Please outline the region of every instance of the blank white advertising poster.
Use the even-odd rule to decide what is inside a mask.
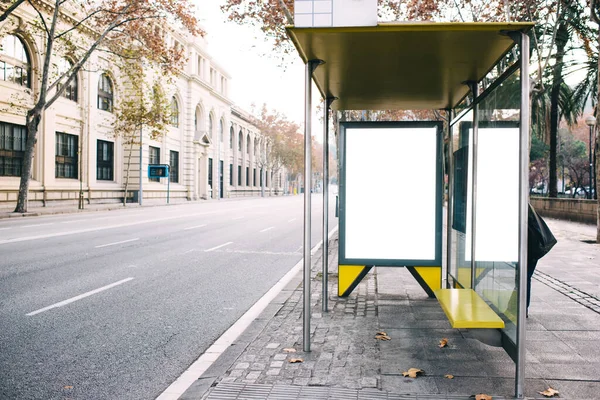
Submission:
[[[503,262],[514,262],[518,261],[519,185],[519,128],[500,127],[490,128],[480,128],[478,130],[478,141],[476,226],[475,261]],[[472,224],[471,211],[472,185],[469,177],[467,200],[467,211],[465,261],[471,261],[471,228]],[[472,145],[469,150],[469,171],[472,171]],[[472,138],[472,128],[469,132],[469,137]]]
[[[372,260],[425,260],[434,261],[436,257],[436,242],[437,142],[437,126],[427,127],[367,127],[361,128],[345,127],[345,206],[344,252],[345,259]]]

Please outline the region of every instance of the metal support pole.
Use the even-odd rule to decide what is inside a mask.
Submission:
[[[516,341],[517,349],[515,380],[515,398],[524,398],[525,369],[526,357],[526,327],[527,267],[528,187],[529,147],[530,115],[529,70],[529,36],[525,33],[520,33],[519,43],[521,58],[520,74],[521,82],[520,126],[519,167],[519,243],[518,266],[518,300]]]
[[[303,350],[310,353],[310,321],[311,313],[310,309],[311,293],[310,289],[311,281],[311,189],[312,165],[311,150],[312,138],[311,134],[312,110],[312,75],[317,66],[323,62],[319,60],[311,60],[307,62],[305,70],[305,132],[304,155],[304,216],[303,265]]]
[[[168,166],[167,169],[168,172],[167,177],[167,204],[169,204],[170,200],[170,166]]]
[[[475,82],[467,82],[473,95],[473,100],[474,104],[472,114],[473,112],[472,135],[472,166],[471,185],[472,189],[471,218],[471,288],[475,290],[476,268],[476,262],[475,258],[476,252],[476,221],[477,191],[477,174],[478,152],[478,105],[476,101],[478,96],[478,84]]]
[[[329,204],[328,198],[329,194],[329,112],[330,106],[334,99],[332,98],[325,99],[324,115],[323,119],[324,121],[323,174],[323,236],[322,259],[322,312],[328,312],[328,240],[329,226],[328,222]]]
[[[588,196],[587,196],[590,200],[594,198],[594,196],[592,196],[592,190],[594,187],[594,176],[592,172],[592,165],[593,167],[592,160],[592,132],[594,129],[594,125],[590,125],[590,150],[588,151],[590,158],[590,183],[589,185]]]
[[[140,125],[140,134],[139,155],[139,197],[138,201],[140,206],[142,206],[143,200],[143,182],[142,178],[143,164],[143,127],[144,126]]]
[[[452,110],[447,108],[447,124],[448,150],[447,161],[448,169],[447,173],[448,177],[448,191],[447,214],[447,225],[446,270],[446,287],[449,288],[449,274],[452,257],[452,236],[453,214],[452,212],[453,208],[453,193],[454,179],[453,172],[454,174],[453,157],[453,142],[451,126],[450,126],[452,119]]]

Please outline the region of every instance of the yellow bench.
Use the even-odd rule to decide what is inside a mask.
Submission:
[[[436,297],[445,313],[453,328],[505,328],[504,322],[478,294],[473,289],[439,289],[434,291]]]

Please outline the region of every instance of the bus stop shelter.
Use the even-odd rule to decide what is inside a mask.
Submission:
[[[315,83],[324,101],[323,258],[323,309],[327,311],[329,175],[329,109],[340,110],[444,110],[445,121],[340,122],[336,139],[339,158],[339,262],[338,295],[347,296],[372,266],[407,267],[429,295],[437,297],[452,326],[482,332],[481,337],[503,347],[516,363],[515,396],[522,399],[524,391],[525,349],[529,135],[529,31],[534,23],[388,23],[365,27],[286,28],[305,65],[305,83],[304,298],[303,341],[304,351],[310,351],[311,179],[311,81]]]

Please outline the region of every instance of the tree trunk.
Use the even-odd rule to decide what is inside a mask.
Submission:
[[[22,166],[17,204],[14,212],[19,213],[24,213],[28,211],[27,208],[28,190],[30,181],[34,151],[35,145],[37,141],[37,133],[41,118],[42,111],[40,107],[35,107],[27,112],[26,121],[27,135],[26,146]]]
[[[550,98],[550,141],[549,164],[549,197],[554,198],[558,196],[557,184],[558,184],[557,154],[558,146],[558,131],[560,121],[559,102],[559,96],[560,90],[563,80],[562,74],[564,53],[568,37],[567,26],[562,22],[558,28],[556,39],[557,52],[556,53],[555,64],[553,67],[553,80]]]

